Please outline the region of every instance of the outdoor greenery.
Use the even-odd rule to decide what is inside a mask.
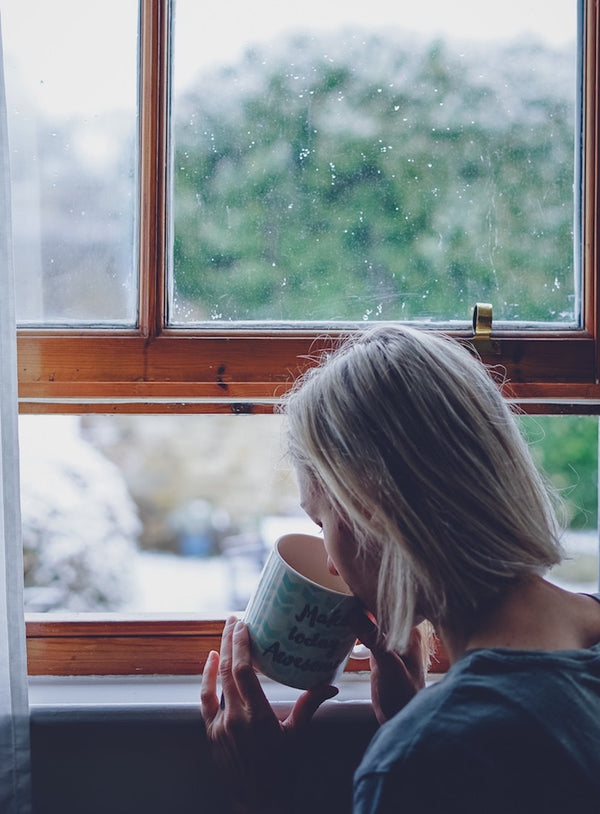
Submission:
[[[199,80],[175,105],[174,148],[174,282],[176,319],[187,320],[324,320],[423,319],[441,321],[469,319],[475,301],[493,302],[495,319],[553,321],[575,320],[573,258],[574,76],[568,55],[526,42],[488,53],[464,52],[446,42],[410,43],[388,36],[347,35],[334,40],[299,37],[264,52],[249,51],[241,63]],[[522,417],[520,421],[535,458],[563,499],[572,528],[591,528],[597,523],[597,421],[593,417]]]
[[[519,420],[524,436],[528,440],[535,462],[545,474],[562,500],[570,527],[574,529],[596,528],[598,519],[598,418],[591,416],[521,416]]]
[[[241,63],[215,75],[200,76],[196,85],[176,100],[174,134],[174,278],[176,319],[187,320],[361,320],[385,319],[469,320],[475,301],[493,302],[495,319],[551,321],[575,320],[573,292],[574,73],[569,56],[527,42],[494,52],[464,52],[440,41],[421,45],[385,35],[349,35],[326,39],[297,38],[265,52],[250,51]]]

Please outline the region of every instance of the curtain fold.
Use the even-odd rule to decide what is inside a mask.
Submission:
[[[23,612],[23,565],[20,517],[15,308],[11,229],[11,208],[9,158],[1,19],[0,22],[0,323],[0,497],[2,509],[0,515],[0,813],[5,814],[31,814],[29,717],[24,617]]]

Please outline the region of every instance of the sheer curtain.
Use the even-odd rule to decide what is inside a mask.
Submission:
[[[0,495],[2,510],[0,516],[0,813],[5,814],[31,814],[30,789],[29,716],[26,673],[26,658],[23,607],[23,571],[20,520],[17,415],[16,339],[11,234],[10,183],[1,27],[0,21],[0,306]]]

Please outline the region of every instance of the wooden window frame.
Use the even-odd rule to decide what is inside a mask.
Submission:
[[[17,332],[20,413],[268,413],[316,351],[336,335],[307,330],[257,331],[188,330],[169,328],[166,323],[165,279],[167,262],[168,110],[169,0],[140,0],[140,78],[141,82],[139,196],[139,317],[136,329],[22,329]],[[478,348],[484,360],[506,372],[506,396],[527,412],[600,414],[600,349],[598,339],[598,243],[600,38],[598,0],[585,0],[583,163],[583,329],[574,331],[496,331]],[[63,619],[32,614],[26,618],[29,674],[100,674],[147,673],[198,674],[210,649],[218,647],[223,619],[87,617]],[[453,333],[467,340],[473,335],[466,331]]]

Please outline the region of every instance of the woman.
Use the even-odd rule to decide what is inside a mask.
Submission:
[[[357,623],[357,634],[371,649],[372,699],[380,727],[355,775],[354,814],[397,812],[561,812],[597,809],[600,804],[600,603],[597,598],[565,592],[544,579],[544,573],[562,558],[557,525],[549,498],[510,412],[485,367],[458,342],[402,327],[378,327],[350,340],[305,376],[286,402],[289,452],[298,476],[303,508],[322,529],[331,570],[339,573],[365,607],[365,617]],[[315,709],[335,691],[325,687],[302,695],[287,722],[277,721],[252,670],[246,629],[241,622],[227,621],[220,655],[210,654],[203,677],[202,709],[212,750],[242,811],[285,811],[283,785],[266,798],[264,781],[274,760],[282,767],[289,742],[306,727]],[[419,624],[425,619],[433,625],[450,659],[451,669],[439,683],[424,689],[425,658]],[[220,675],[225,705],[219,704],[215,686]]]

